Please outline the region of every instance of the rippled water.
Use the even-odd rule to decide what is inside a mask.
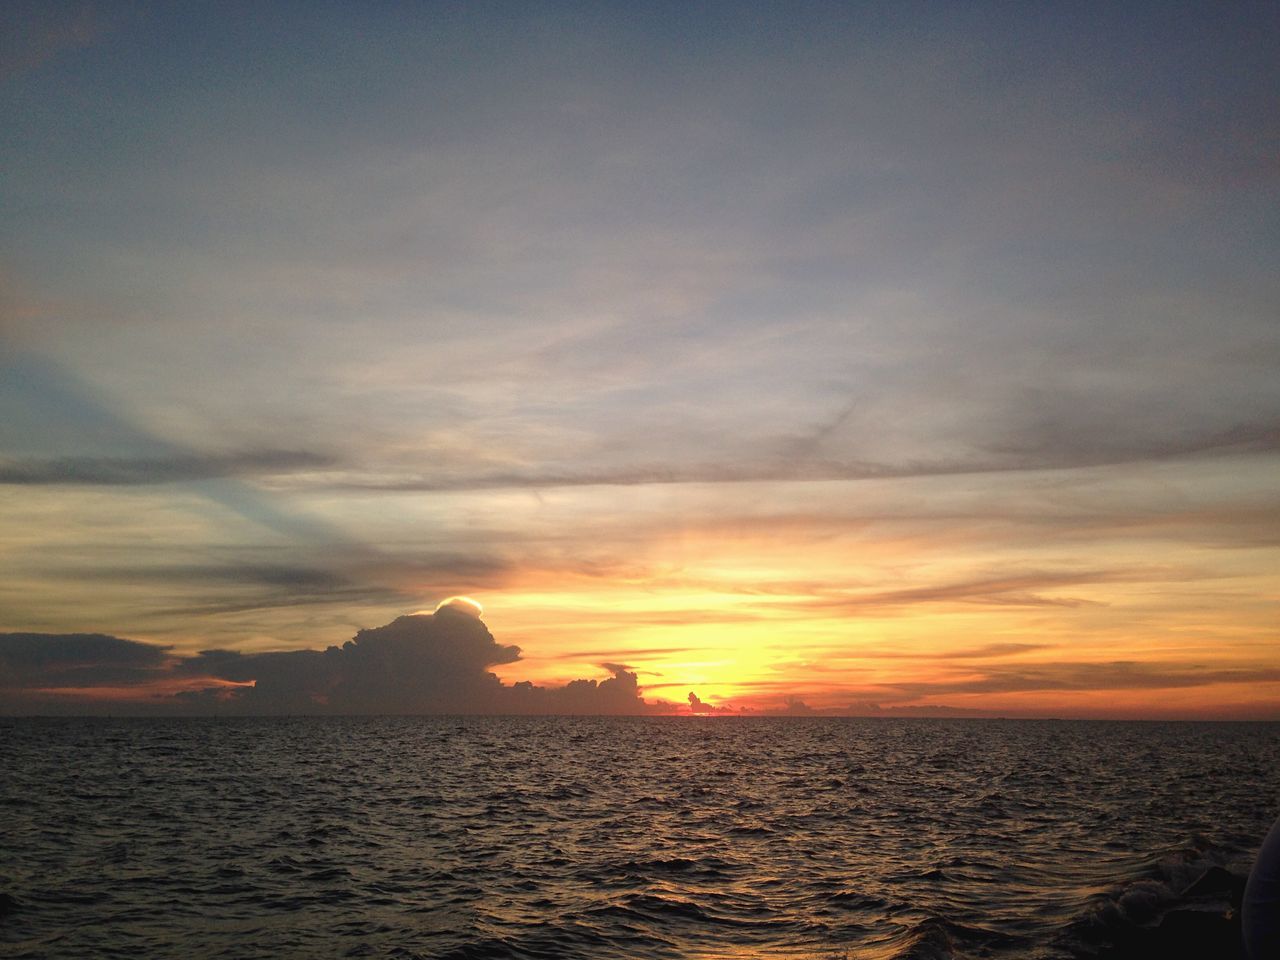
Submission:
[[[0,892],[13,898],[11,912],[0,920],[0,954],[17,957],[750,957],[895,958],[1113,956],[1186,898],[1180,892],[1211,864],[1241,875],[1280,805],[1280,725],[809,719],[577,718],[396,718],[200,720],[0,719]],[[1231,909],[1224,893],[1192,904],[1220,915]]]

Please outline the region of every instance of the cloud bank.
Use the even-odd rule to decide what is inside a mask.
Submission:
[[[643,714],[665,710],[644,700],[635,674],[620,664],[604,664],[612,675],[605,680],[577,679],[561,687],[541,687],[527,681],[505,685],[489,668],[519,660],[519,647],[497,643],[481,619],[450,605],[434,613],[403,616],[384,626],[361,630],[347,643],[325,649],[246,654],[213,648],[188,657],[173,653],[171,648],[99,634],[0,633],[0,713],[85,713],[116,705],[131,711],[167,713],[209,712],[248,714]]]
[[[1032,715],[1024,709],[992,709],[971,696],[1052,692],[1172,691],[1218,685],[1254,685],[1280,682],[1280,669],[1260,664],[1213,665],[1206,663],[1161,664],[1132,661],[1009,663],[989,660],[1007,655],[1024,655],[1046,649],[1040,644],[1001,643],[932,655],[940,662],[965,663],[963,673],[931,679],[875,681],[856,688],[825,692],[820,707],[784,684],[739,684],[758,689],[732,706],[711,704],[690,690],[685,701],[646,700],[635,671],[623,663],[603,662],[606,679],[577,679],[561,686],[540,686],[528,681],[505,683],[490,668],[520,661],[520,648],[497,642],[473,608],[455,598],[431,613],[404,615],[381,627],[360,630],[340,647],[255,653],[216,648],[185,655],[168,646],[97,634],[0,633],[0,715],[117,713],[151,715],[341,715],[390,714],[783,716],[798,717],[967,717]],[[967,698],[965,705],[927,702],[938,696]],[[648,686],[648,692],[678,685],[659,683]]]

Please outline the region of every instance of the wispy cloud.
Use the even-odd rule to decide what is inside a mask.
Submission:
[[[691,652],[697,649],[693,647],[679,647],[666,646],[662,647],[628,647],[625,652],[626,657],[637,657],[658,656]],[[615,657],[619,655],[619,650],[571,650],[555,654],[555,659],[574,660],[590,660],[605,657]]]
[[[0,459],[0,484],[17,485],[51,485],[72,484],[95,485],[148,485],[220,478],[285,473],[331,467],[335,462],[333,457],[302,451],[276,450],[257,450],[218,455],[176,454],[165,457],[68,457],[45,459]]]
[[[885,688],[913,697],[929,695],[986,694],[1049,691],[1142,691],[1210,686],[1221,684],[1255,684],[1280,682],[1280,667],[1268,664],[1233,667],[1226,667],[1210,662],[1191,662],[1174,664],[1128,660],[1077,662],[1069,661],[1013,666],[983,666],[975,676],[885,684]]]
[[[1148,436],[1125,444],[1102,432],[1090,435],[1046,425],[1027,431],[1023,439],[992,442],[988,456],[979,454],[962,459],[918,460],[902,463],[855,461],[801,456],[748,462],[684,463],[583,471],[488,471],[484,469],[431,475],[395,476],[394,469],[384,474],[354,474],[340,468],[327,471],[322,477],[301,477],[302,485],[347,491],[427,492],[560,487],[871,480],[1072,470],[1220,455],[1260,455],[1280,453],[1280,422],[1245,424],[1203,435],[1154,440]],[[813,437],[794,440],[799,447],[811,447]],[[780,441],[789,447],[794,441]]]
[[[905,589],[837,595],[820,595],[800,602],[806,608],[850,612],[876,608],[941,603],[966,603],[1017,606],[1079,606],[1093,602],[1086,599],[1067,597],[1046,596],[1034,591],[1109,582],[1119,579],[1134,579],[1135,571],[1022,571],[1005,575]]]
[[[947,649],[924,651],[906,651],[890,649],[878,650],[873,655],[875,659],[916,659],[939,660],[979,660],[998,659],[1052,649],[1052,644],[1017,642],[987,643],[981,646],[953,650]]]

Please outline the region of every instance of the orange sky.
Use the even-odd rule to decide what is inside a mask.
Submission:
[[[48,5],[20,18],[14,69],[0,72],[0,129],[8,130],[0,334],[0,630],[0,679],[83,698],[129,695],[104,663],[97,694],[39,674],[39,637],[91,632],[164,646],[176,664],[203,651],[319,650],[456,594],[478,597],[497,645],[519,645],[522,659],[493,664],[502,680],[552,686],[635,671],[644,698],[760,710],[1138,716],[1280,716],[1280,365],[1274,23],[1209,5],[1172,20],[1110,7],[1097,15],[975,11],[922,24],[909,12],[774,8],[736,19],[690,9],[682,22],[522,7],[497,24],[485,10],[323,12],[248,44],[236,19],[188,8],[107,11],[88,28]],[[146,663],[154,650],[111,646]]]

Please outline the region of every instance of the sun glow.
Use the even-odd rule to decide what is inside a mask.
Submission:
[[[439,602],[432,613],[438,613],[445,609],[480,619],[483,612],[483,607],[478,601],[466,596],[451,596]]]

